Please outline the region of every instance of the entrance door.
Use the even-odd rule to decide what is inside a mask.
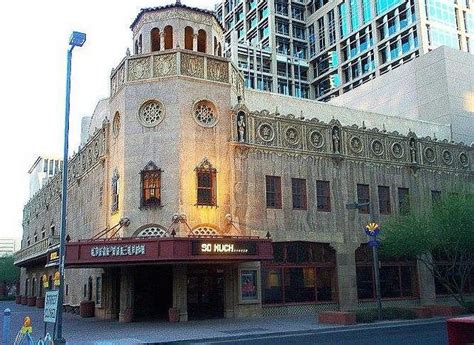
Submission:
[[[191,319],[198,319],[221,318],[224,316],[224,277],[222,267],[216,266],[188,266],[187,300],[188,318]]]
[[[137,319],[166,319],[168,314],[168,310],[172,305],[172,271],[171,266],[147,266],[143,267],[136,267],[134,279],[134,295],[134,318]]]

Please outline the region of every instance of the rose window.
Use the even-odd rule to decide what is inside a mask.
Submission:
[[[148,127],[154,127],[158,125],[162,121],[164,117],[164,108],[162,103],[158,101],[152,100],[147,102],[142,105],[139,111],[139,119],[142,125]]]
[[[217,121],[217,114],[215,106],[211,102],[205,101],[201,101],[196,103],[194,107],[194,117],[197,122],[202,126],[207,127],[211,127],[215,125]]]

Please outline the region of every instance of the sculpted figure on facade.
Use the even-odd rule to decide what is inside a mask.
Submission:
[[[237,127],[238,133],[238,141],[241,142],[245,142],[246,138],[246,120],[245,113],[241,111],[241,112],[238,113]]]
[[[410,155],[411,163],[417,163],[416,159],[417,153],[416,147],[416,143],[414,138],[413,138],[411,139],[410,140],[410,145],[409,143],[410,149]]]
[[[340,154],[340,131],[338,127],[336,125],[333,129],[332,134],[333,148],[333,152],[337,154]]]

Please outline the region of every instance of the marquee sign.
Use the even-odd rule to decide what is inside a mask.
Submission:
[[[257,255],[257,247],[255,242],[246,242],[238,241],[240,242],[222,240],[224,241],[215,241],[197,240],[192,242],[192,255]]]
[[[196,262],[218,260],[239,260],[273,260],[272,240],[246,237],[248,238],[204,238],[176,237],[174,238],[123,238],[116,240],[100,241],[90,240],[66,243],[66,258],[65,263],[67,267],[104,267],[108,265],[135,264],[163,262]]]
[[[141,244],[135,245],[113,245],[95,246],[90,249],[90,255],[93,257],[102,257],[125,256],[137,256],[146,254],[145,245]]]

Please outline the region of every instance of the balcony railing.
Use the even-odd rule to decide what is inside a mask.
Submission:
[[[47,254],[48,248],[59,244],[59,236],[50,236],[35,243],[26,248],[22,249],[18,251],[14,254],[15,260],[14,259],[15,266],[26,261],[31,260],[36,258]]]

